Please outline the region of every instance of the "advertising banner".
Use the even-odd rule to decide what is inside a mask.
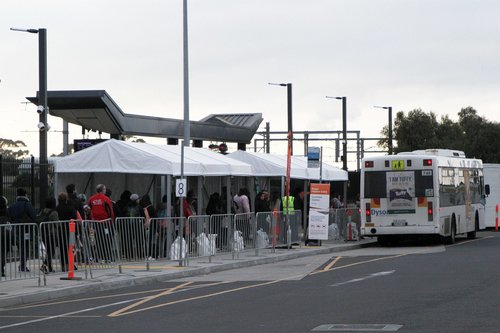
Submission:
[[[388,205],[388,214],[415,213],[415,177],[413,171],[402,171],[400,172],[387,172],[387,198],[389,198]]]

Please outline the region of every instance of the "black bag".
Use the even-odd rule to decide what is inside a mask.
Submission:
[[[53,210],[48,211],[50,212],[44,213],[44,210],[42,210],[36,217],[36,222],[38,225],[43,222],[47,222],[51,220],[50,219],[49,217]]]

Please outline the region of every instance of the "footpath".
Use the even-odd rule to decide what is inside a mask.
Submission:
[[[358,241],[345,242],[341,240],[335,241],[323,241],[321,246],[314,246],[294,245],[292,249],[263,249],[257,257],[254,249],[238,253],[234,260],[232,254],[218,254],[212,258],[205,257],[189,259],[187,265],[181,267],[178,261],[151,261],[148,267],[143,264],[127,264],[122,266],[121,274],[118,268],[92,270],[92,278],[86,278],[84,269],[75,271],[75,277],[80,279],[66,280],[60,280],[68,275],[56,274],[49,274],[41,277],[41,286],[38,285],[38,278],[34,279],[0,281],[0,308],[9,307],[52,300],[93,291],[117,289],[129,286],[142,285],[158,281],[164,281],[200,275],[204,275],[216,272],[289,260],[309,256],[346,251],[372,245],[376,241],[371,239],[362,239]]]

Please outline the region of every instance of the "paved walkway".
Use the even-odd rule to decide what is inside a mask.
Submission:
[[[255,250],[250,250],[240,253],[238,258],[233,259],[231,254],[217,255],[211,258],[200,258],[190,259],[187,266],[179,266],[177,261],[166,261],[151,262],[148,270],[146,266],[137,264],[123,265],[121,274],[117,268],[98,270],[93,270],[93,278],[85,278],[85,272],[81,270],[75,271],[75,276],[81,280],[61,280],[65,275],[57,274],[47,275],[45,282],[42,275],[41,286],[38,286],[38,279],[17,280],[9,281],[0,281],[0,308],[50,300],[84,293],[88,291],[107,290],[148,283],[155,281],[164,281],[199,275],[203,275],[215,272],[288,260],[303,257],[350,250],[373,244],[375,240],[367,239],[350,242],[338,241],[331,241],[323,242],[321,246],[295,246],[291,249],[276,249],[274,253],[268,249],[260,251],[259,256],[255,256]]]

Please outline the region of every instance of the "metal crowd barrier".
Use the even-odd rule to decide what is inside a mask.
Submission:
[[[38,245],[40,260],[41,260],[40,271],[44,278],[44,286],[46,283],[46,274],[67,274],[69,269],[68,254],[68,250],[70,243],[70,220],[66,221],[53,221],[40,223],[39,228],[39,245]],[[87,255],[83,240],[84,230],[82,221],[75,220],[75,243],[73,249],[74,262],[73,271],[84,270],[86,277],[87,277],[85,266],[85,259]]]
[[[209,237],[214,234],[213,228],[210,224],[210,215],[198,215],[194,216],[190,216],[187,220],[186,225],[186,229],[184,232],[186,244],[186,258],[205,257],[210,257],[215,255],[215,251],[211,250]]]
[[[329,240],[333,240],[354,241],[359,240],[360,234],[360,225],[361,221],[359,208],[341,208],[339,209],[330,209],[329,214]]]
[[[302,212],[299,210],[287,214],[282,211],[266,212],[261,212],[257,213],[255,219],[256,223],[255,240],[256,256],[261,249],[270,248],[274,251],[275,247],[289,247],[294,244],[300,244],[301,240],[302,228]],[[269,245],[265,246],[267,242]]]
[[[151,261],[157,260],[184,261],[188,265],[190,259],[207,257],[209,261],[218,254],[231,254],[233,259],[245,251],[254,250],[256,255],[265,250],[273,251],[278,247],[287,247],[300,241],[302,224],[302,215],[299,210],[287,215],[282,212],[275,211],[262,213],[201,215],[184,218],[175,217],[161,218],[152,218],[147,222],[145,218],[117,218],[113,223],[110,219],[99,221],[91,220],[75,221],[75,243],[69,244],[72,240],[69,231],[70,221],[57,221],[27,224],[0,224],[0,257],[5,267],[4,275],[0,280],[26,279],[37,278],[40,286],[42,276],[46,285],[46,274],[66,274],[69,268],[68,249],[73,246],[75,269],[85,274],[85,278],[93,278],[93,272],[97,270],[118,269],[120,273],[125,263],[146,264],[148,270]],[[340,230],[344,230],[345,221],[356,219],[341,210],[332,210],[330,214],[330,223],[336,223]],[[183,237],[179,237],[181,228]],[[24,267],[28,268],[20,271]]]
[[[83,220],[83,246],[85,257],[83,261],[86,268],[89,272],[92,279],[93,277],[93,271],[107,269],[118,268],[120,255],[119,254],[118,238],[114,223],[109,219],[99,221],[91,220]]]
[[[116,239],[119,250],[120,260],[121,263],[126,262],[136,262],[140,261],[143,262],[147,257],[147,250],[145,238],[146,236],[146,230],[144,224],[146,220],[142,217],[129,217],[131,218],[119,217],[121,218],[116,218],[114,223],[116,234]]]
[[[209,234],[215,243],[215,249],[216,253],[231,253],[232,249],[232,242],[231,231],[233,226],[233,222],[234,214],[215,214],[210,216],[210,222]]]
[[[0,280],[38,279],[38,284],[41,284],[39,269],[41,262],[39,255],[38,226],[34,223],[17,223],[13,224],[0,224],[0,263],[3,268]]]

